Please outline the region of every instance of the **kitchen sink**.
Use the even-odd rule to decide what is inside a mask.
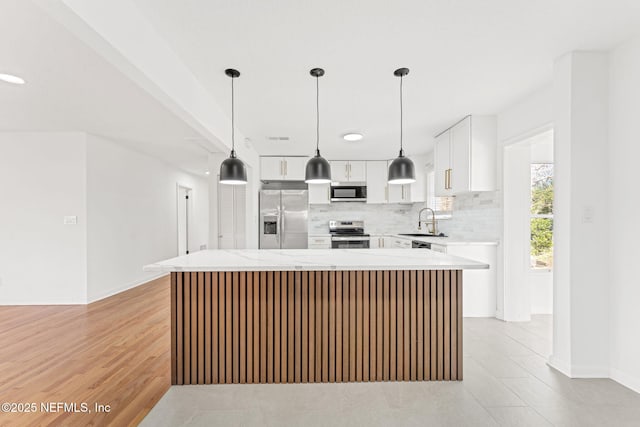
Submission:
[[[438,234],[424,233],[399,233],[398,235],[404,236],[417,237],[448,237],[442,233]]]

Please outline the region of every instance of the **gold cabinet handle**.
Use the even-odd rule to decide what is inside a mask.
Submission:
[[[287,161],[285,158],[284,163],[284,175],[286,178],[287,172]]]
[[[283,160],[280,160],[280,172],[281,176],[284,176],[284,173]]]
[[[448,189],[448,170],[447,168],[444,172],[444,181],[445,179],[444,185],[445,185],[444,189]]]

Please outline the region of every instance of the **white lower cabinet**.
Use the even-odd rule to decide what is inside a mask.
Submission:
[[[383,235],[371,235],[370,238],[370,248],[374,249],[377,248],[385,248],[385,236]]]
[[[331,237],[328,235],[308,235],[308,249],[331,249]]]
[[[432,250],[489,264],[490,268],[487,270],[463,270],[463,317],[494,317],[497,309],[497,270],[496,266],[497,258],[497,247],[493,245],[466,244],[464,245],[432,245]]]
[[[412,240],[410,239],[400,238],[396,237],[392,237],[391,240],[391,246],[389,247],[404,249],[408,249],[412,248]]]

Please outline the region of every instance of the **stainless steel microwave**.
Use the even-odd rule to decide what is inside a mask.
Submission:
[[[365,184],[343,183],[331,185],[331,195],[330,200],[333,202],[366,202],[367,196],[367,188]]]

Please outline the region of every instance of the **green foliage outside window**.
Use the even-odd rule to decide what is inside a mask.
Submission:
[[[531,164],[531,213],[535,216],[531,220],[530,228],[531,232],[531,264],[532,268],[551,268],[553,263],[553,219],[549,216],[553,216],[553,164]],[[548,217],[535,217],[538,215]]]

